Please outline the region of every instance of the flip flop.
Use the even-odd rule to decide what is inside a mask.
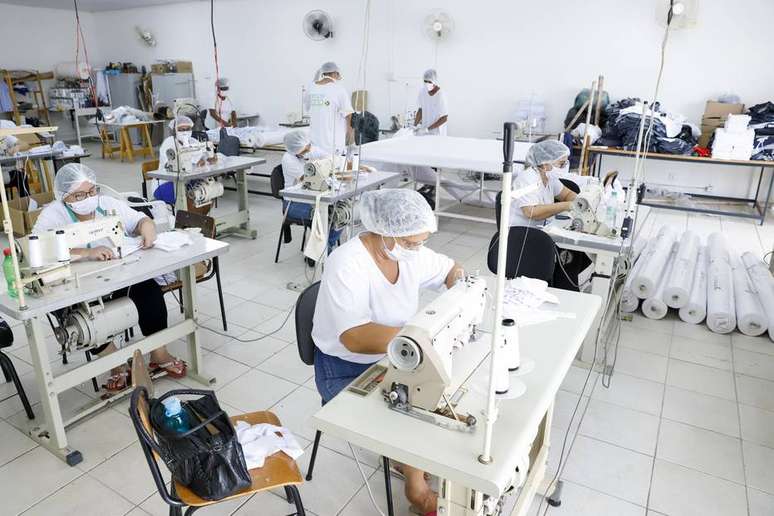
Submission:
[[[127,388],[131,383],[131,375],[130,371],[123,371],[118,373],[112,374],[107,378],[107,383],[101,386],[107,391],[113,393],[119,392]],[[112,387],[110,386],[112,382]]]
[[[149,362],[149,369],[154,372],[159,371],[165,371],[170,378],[177,379],[185,377],[187,372],[187,365],[185,361],[178,359],[174,359],[164,363]]]

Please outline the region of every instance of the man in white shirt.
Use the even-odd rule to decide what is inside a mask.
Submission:
[[[417,134],[428,134],[446,136],[447,132],[448,110],[445,95],[438,84],[437,72],[433,69],[428,69],[424,74],[424,84],[422,89],[419,94],[417,102],[418,110],[415,117],[415,125],[419,127]]]
[[[383,189],[364,193],[360,202],[361,221],[367,230],[336,249],[327,260],[319,290],[313,322],[312,336],[315,344],[315,382],[324,404],[329,401],[372,364],[384,358],[388,344],[419,309],[420,289],[439,289],[451,287],[464,273],[463,269],[450,258],[426,248],[424,244],[431,233],[437,230],[435,216],[423,197],[412,189]],[[404,464],[402,470],[406,478],[405,496],[423,515],[436,510],[437,496],[428,485],[421,470]]]
[[[514,190],[537,184],[537,190],[513,200],[511,205],[510,226],[522,226],[541,227],[550,222],[555,215],[571,209],[572,202],[577,195],[567,188],[560,182],[558,174],[568,167],[569,149],[562,143],[556,140],[547,140],[533,145],[527,152],[525,159],[525,169],[518,174],[513,186]]]
[[[217,90],[214,108],[209,109],[206,121],[206,125],[208,129],[218,129],[222,127],[237,127],[237,119],[236,112],[231,101],[227,96],[230,86],[228,78],[219,78],[216,82],[216,90]]]
[[[327,62],[322,65],[319,71],[321,78],[312,84],[304,100],[306,109],[310,115],[310,134],[312,144],[329,155],[344,153],[347,143],[353,141],[351,118],[353,111],[349,94],[341,83],[341,76],[338,66],[332,62]]]

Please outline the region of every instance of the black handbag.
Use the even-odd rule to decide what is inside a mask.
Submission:
[[[251,486],[251,477],[247,468],[242,448],[238,441],[234,428],[225,412],[221,409],[213,390],[180,389],[168,392],[159,398],[151,400],[150,405],[151,424],[156,434],[159,449],[154,448],[168,467],[174,480],[187,487],[201,498],[214,501],[222,499]],[[192,396],[202,396],[198,399],[182,400],[182,406],[191,424],[191,429],[183,433],[172,432],[164,426],[165,408],[161,402],[172,396]]]

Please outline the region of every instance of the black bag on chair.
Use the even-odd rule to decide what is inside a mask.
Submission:
[[[220,128],[220,139],[218,145],[218,152],[226,156],[238,156],[240,153],[240,142],[238,137],[229,135],[226,128]]]
[[[170,391],[159,398],[152,400],[150,404],[151,424],[156,434],[159,449],[154,449],[162,458],[171,472],[173,480],[187,487],[202,499],[216,501],[231,495],[252,485],[251,477],[246,465],[242,448],[238,441],[234,428],[225,412],[221,409],[213,391],[205,390],[183,389]],[[198,399],[182,401],[182,406],[191,424],[191,429],[183,433],[172,433],[164,426],[165,410],[162,401],[172,396],[192,396],[202,396]]]

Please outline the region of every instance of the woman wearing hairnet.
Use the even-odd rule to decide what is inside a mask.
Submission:
[[[312,336],[316,346],[315,363],[315,383],[325,404],[371,365],[384,357],[388,343],[419,309],[420,290],[424,288],[439,289],[452,286],[463,274],[462,268],[451,259],[424,246],[425,241],[437,229],[435,216],[422,195],[410,189],[383,189],[362,194],[360,205],[361,219],[367,231],[348,241],[333,252],[328,259],[323,273],[314,315]],[[435,511],[437,496],[427,484],[423,472],[405,465],[402,470],[406,477],[406,497],[423,514]]]
[[[156,237],[155,225],[152,220],[140,212],[134,210],[124,201],[99,194],[95,172],[83,164],[67,164],[57,172],[54,183],[56,200],[42,210],[33,229],[34,234],[63,227],[75,223],[104,217],[114,212],[119,216],[128,235],[141,237],[143,248],[153,247]],[[142,333],[146,336],[167,328],[167,310],[160,287],[153,278],[112,293],[112,299],[128,296],[136,306]],[[169,354],[164,346],[151,352],[151,368],[164,370],[173,378],[185,377],[186,363]],[[103,261],[116,258],[110,242],[106,239],[94,242],[83,248],[70,249],[74,259]],[[104,388],[110,391],[118,391],[129,385],[127,367],[112,369]],[[117,348],[111,343],[91,351],[97,354],[111,353]]]

